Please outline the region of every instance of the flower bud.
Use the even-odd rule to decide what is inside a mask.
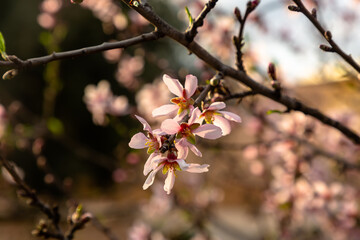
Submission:
[[[240,11],[238,7],[236,7],[234,11],[234,13],[239,22],[243,21],[242,20],[241,12]]]
[[[302,10],[300,8],[294,5],[289,5],[288,8],[288,10],[296,12],[300,12]]]
[[[247,4],[248,11],[252,11],[259,5],[260,1],[261,0],[252,0],[254,1],[249,1]]]
[[[3,80],[9,80],[13,78],[18,74],[18,70],[16,69],[11,69],[4,73],[3,77],[2,75]]]
[[[328,41],[332,39],[332,35],[330,31],[326,31],[325,33],[325,37]]]
[[[320,49],[326,52],[334,52],[334,49],[332,47],[325,45],[321,44],[319,47]]]
[[[317,16],[317,11],[314,7],[311,12],[311,14],[316,20]]]
[[[268,73],[269,77],[273,80],[276,80],[276,72],[275,65],[272,63],[271,62],[268,66]]]
[[[138,1],[134,0],[130,0],[129,4],[132,6],[137,7],[138,7],[140,3]]]

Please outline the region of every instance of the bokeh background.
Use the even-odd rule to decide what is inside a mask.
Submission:
[[[233,132],[219,141],[199,140],[199,148],[204,153],[201,159],[190,154],[189,162],[210,163],[210,172],[199,175],[179,172],[172,195],[168,195],[162,190],[164,177],[159,174],[153,188],[143,192],[143,165],[147,157],[145,151],[129,149],[128,144],[132,136],[143,128],[133,115],[144,116],[155,129],[162,121],[151,117],[151,110],[169,101],[171,95],[161,80],[164,73],[183,81],[188,73],[198,77],[201,86],[216,73],[182,47],[167,38],[119,50],[115,50],[51,63],[23,70],[14,79],[0,82],[0,132],[2,153],[22,170],[25,181],[46,201],[60,206],[64,226],[69,209],[76,203],[80,203],[97,218],[76,234],[75,239],[109,239],[100,229],[99,224],[109,227],[118,239],[353,239],[359,239],[359,170],[347,169],[336,163],[343,160],[352,164],[359,162],[359,148],[336,131],[300,113],[278,114],[266,114],[270,110],[287,110],[271,101],[259,96],[230,100],[227,109],[242,117],[242,124],[233,124]],[[268,86],[267,65],[273,61],[277,67],[277,73],[285,92],[326,113],[358,132],[360,128],[359,113],[359,80],[357,74],[335,54],[322,52],[317,46],[326,42],[302,14],[287,11],[287,5],[292,1],[264,0],[250,16],[245,29],[244,63],[249,75],[256,80]],[[0,30],[5,37],[7,53],[24,59],[101,44],[103,42],[121,40],[154,30],[152,26],[120,1],[102,0],[86,0],[80,5],[60,0],[17,0],[1,2]],[[232,36],[238,33],[239,25],[233,15],[234,6],[238,6],[244,14],[247,1],[219,1],[217,7],[209,16],[196,39],[213,54],[226,63],[234,66],[235,58]],[[360,54],[358,43],[359,1],[351,0],[303,1],[308,8],[318,7],[318,19],[333,32],[334,40],[356,59]],[[30,232],[44,216],[16,195],[16,188],[3,170],[0,182],[0,239],[36,239]],[[200,12],[206,1],[168,1],[154,0],[149,2],[157,13],[181,31],[187,28],[187,17],[183,7],[188,6],[194,17]],[[92,106],[100,102],[91,93],[118,100],[111,110],[96,111]],[[246,91],[247,87],[225,78],[224,85],[232,93]],[[0,68],[2,74],[9,69]]]

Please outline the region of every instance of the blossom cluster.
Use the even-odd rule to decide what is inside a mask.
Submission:
[[[83,100],[86,104],[88,109],[92,114],[93,118],[93,122],[98,125],[106,125],[107,121],[106,114],[117,116],[121,116],[127,114],[129,106],[127,96],[114,96],[111,91],[109,82],[105,80],[101,80],[96,87],[94,84],[87,85],[84,91],[85,93]]]
[[[236,114],[221,110],[227,106],[222,102],[214,102],[201,110],[195,104],[193,97],[198,87],[198,81],[196,77],[192,75],[186,75],[185,87],[177,80],[165,74],[163,80],[170,92],[178,96],[171,99],[171,104],[166,104],[153,110],[152,117],[166,116],[170,117],[162,122],[160,128],[153,130],[145,119],[136,115],[135,116],[143,125],[143,129],[147,135],[141,132],[134,135],[129,144],[130,148],[139,149],[148,148],[147,153],[150,155],[145,164],[143,174],[148,176],[143,186],[144,191],[153,184],[156,173],[162,170],[163,174],[167,174],[164,189],[169,195],[173,187],[176,175],[174,172],[183,170],[192,173],[202,173],[208,171],[209,164],[201,164],[187,163],[185,160],[188,155],[189,149],[196,155],[200,157],[203,155],[196,146],[196,136],[207,139],[217,139],[230,133],[231,129],[229,121],[241,122],[241,118]]]

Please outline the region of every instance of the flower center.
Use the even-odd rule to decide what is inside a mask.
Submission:
[[[214,113],[216,113],[212,110],[206,110],[205,112],[201,114],[201,117],[204,117],[206,123],[211,124],[213,124],[214,118]]]
[[[194,104],[194,100],[191,98],[187,98],[189,99],[182,97],[175,97],[177,98],[172,98],[171,101],[173,103],[177,105],[178,105],[179,109],[178,114],[180,114],[185,110],[189,109],[190,106]]]
[[[147,147],[148,145],[148,149],[147,153],[150,154],[158,150],[159,150],[159,143],[155,137],[150,133],[148,133],[148,140],[145,144]]]

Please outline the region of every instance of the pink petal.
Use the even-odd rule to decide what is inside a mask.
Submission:
[[[171,92],[177,96],[180,97],[182,97],[183,88],[179,81],[176,79],[174,79],[169,76],[165,74],[164,73],[163,80],[164,82],[167,86],[170,92]]]
[[[144,191],[145,190],[153,184],[155,177],[156,173],[164,166],[162,165],[160,165],[150,173],[147,178],[143,186]]]
[[[149,139],[142,133],[141,132],[136,134],[131,138],[131,141],[129,143],[129,147],[136,149],[140,149],[148,147],[145,144]]]
[[[186,78],[185,85],[185,89],[187,94],[187,98],[190,98],[195,92],[197,88],[198,84],[198,80],[195,76],[191,75],[187,75]]]
[[[220,127],[222,131],[222,135],[224,136],[229,134],[231,131],[231,126],[229,122],[230,121],[221,116],[215,115],[214,114],[214,119],[213,124],[216,126]]]
[[[185,162],[186,161],[182,159],[178,159],[177,162],[182,170],[185,171],[192,173],[199,173],[208,172],[208,169],[209,165],[207,164],[200,165],[198,164],[189,164]]]
[[[230,120],[233,121],[240,123],[241,121],[240,115],[239,117],[238,115],[231,112],[225,111],[217,111],[222,114],[225,118]]]
[[[203,138],[212,139],[216,139],[222,136],[222,132],[220,128],[211,124],[205,124],[203,125],[202,125],[193,131],[193,133]]]
[[[156,168],[157,165],[156,160],[158,158],[162,156],[158,153],[152,153],[147,160],[144,166],[143,174],[146,176],[151,171],[155,168]]]
[[[189,164],[189,166],[184,170],[191,173],[201,173],[208,172],[208,169],[209,165],[207,164],[201,164],[203,165],[195,164]]]
[[[139,116],[135,115],[135,116],[143,125],[143,130],[147,131],[151,133],[152,133],[152,130],[150,126],[147,121],[143,118]]]
[[[218,110],[222,109],[226,107],[226,104],[223,102],[215,102],[211,104],[207,109],[208,110]]]
[[[179,108],[177,105],[173,104],[165,104],[167,105],[163,105],[157,108],[152,111],[152,116],[155,117],[167,115],[175,115]]]
[[[187,163],[186,162],[184,159],[177,159],[176,162],[180,165],[178,166],[182,169],[180,170],[186,170],[188,168],[189,164]]]
[[[182,139],[184,138],[180,139],[176,144],[175,142],[175,146],[178,151],[178,158],[181,159],[185,159],[187,157],[189,150],[187,145],[185,144],[187,143],[186,139]]]
[[[167,119],[163,121],[161,125],[161,130],[167,133],[168,134],[173,134],[177,133],[180,129],[180,125],[173,119]]]
[[[168,193],[166,194],[170,194],[175,182],[175,176],[174,171],[173,169],[169,169],[167,177],[165,181],[164,188],[164,190]]]
[[[201,114],[200,110],[199,110],[197,106],[192,112],[190,118],[188,122],[189,125],[193,124],[198,119]]]
[[[188,144],[190,145],[188,146],[193,153],[197,156],[202,157],[202,154],[196,146],[192,144]]]

